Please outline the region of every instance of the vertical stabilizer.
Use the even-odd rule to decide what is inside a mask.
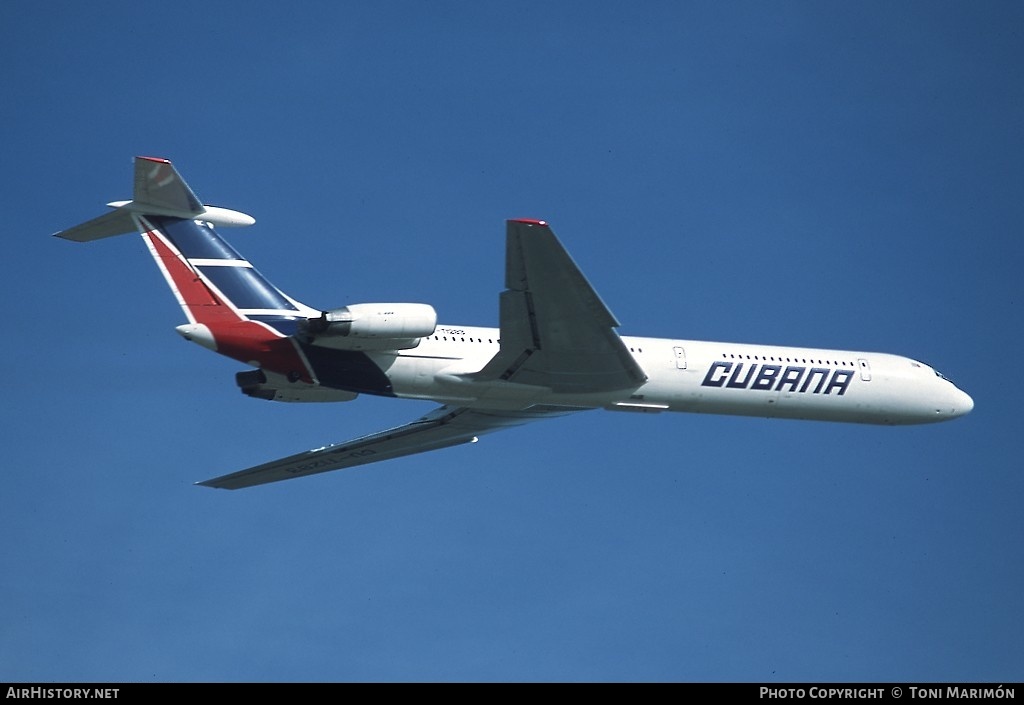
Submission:
[[[133,200],[109,203],[115,211],[55,234],[65,239],[84,242],[138,230],[189,322],[176,330],[187,339],[235,359],[286,375],[295,382],[313,383],[314,377],[292,338],[300,322],[321,313],[290,298],[274,286],[216,232],[214,225],[249,225],[255,220],[237,211],[203,205],[169,160],[136,156]]]
[[[196,217],[201,216],[205,208],[169,160],[150,157],[136,157],[134,161],[135,166],[133,199],[131,203],[138,209],[151,214],[173,214],[179,217]]]

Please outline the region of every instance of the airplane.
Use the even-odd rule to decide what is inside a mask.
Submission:
[[[478,441],[480,435],[593,408],[640,413],[683,412],[894,425],[942,422],[972,411],[972,398],[926,363],[893,354],[628,336],[620,336],[616,319],[545,221],[521,218],[506,222],[505,290],[499,294],[499,328],[438,324],[435,308],[423,303],[360,303],[323,311],[298,302],[274,286],[216,232],[216,228],[253,225],[254,218],[238,211],[202,204],[167,158],[135,157],[133,199],[108,203],[112,211],[54,235],[82,243],[138,230],[189,321],[175,330],[187,340],[252,367],[235,375],[238,387],[251,398],[289,402],[335,402],[355,400],[359,394],[434,401],[442,406],[405,425],[300,453],[197,483],[212,488],[237,489],[352,467]]]

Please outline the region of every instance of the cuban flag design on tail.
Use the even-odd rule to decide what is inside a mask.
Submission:
[[[113,211],[55,234],[63,239],[85,242],[135,231],[139,232],[189,321],[176,329],[184,338],[259,369],[238,374],[239,385],[247,395],[287,401],[333,401],[353,399],[358,393],[394,396],[390,379],[367,354],[353,350],[338,350],[318,346],[299,333],[301,325],[324,314],[293,299],[274,286],[216,232],[215,226],[234,227],[252,225],[255,221],[250,215],[201,203],[169,160],[136,156],[133,200],[108,203]]]
[[[144,240],[190,322],[178,329],[183,336],[234,359],[284,375],[291,381],[317,385],[318,380],[298,341],[293,336],[300,320],[319,315],[317,311],[292,300],[268,282],[253,266],[217,235],[212,226],[198,221],[156,216],[142,216],[140,220]]]

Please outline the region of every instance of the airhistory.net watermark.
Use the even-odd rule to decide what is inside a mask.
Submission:
[[[6,689],[5,697],[11,699],[114,699],[118,697],[119,688],[66,688],[35,686],[29,687],[17,687],[11,686]]]

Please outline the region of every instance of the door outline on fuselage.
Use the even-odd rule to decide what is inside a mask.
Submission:
[[[871,371],[869,363],[867,359],[862,358],[858,358],[858,365],[860,373],[861,380],[866,382],[871,381]]]
[[[686,356],[684,347],[680,346],[674,346],[673,349],[676,368],[680,370],[687,370],[687,365]]]

